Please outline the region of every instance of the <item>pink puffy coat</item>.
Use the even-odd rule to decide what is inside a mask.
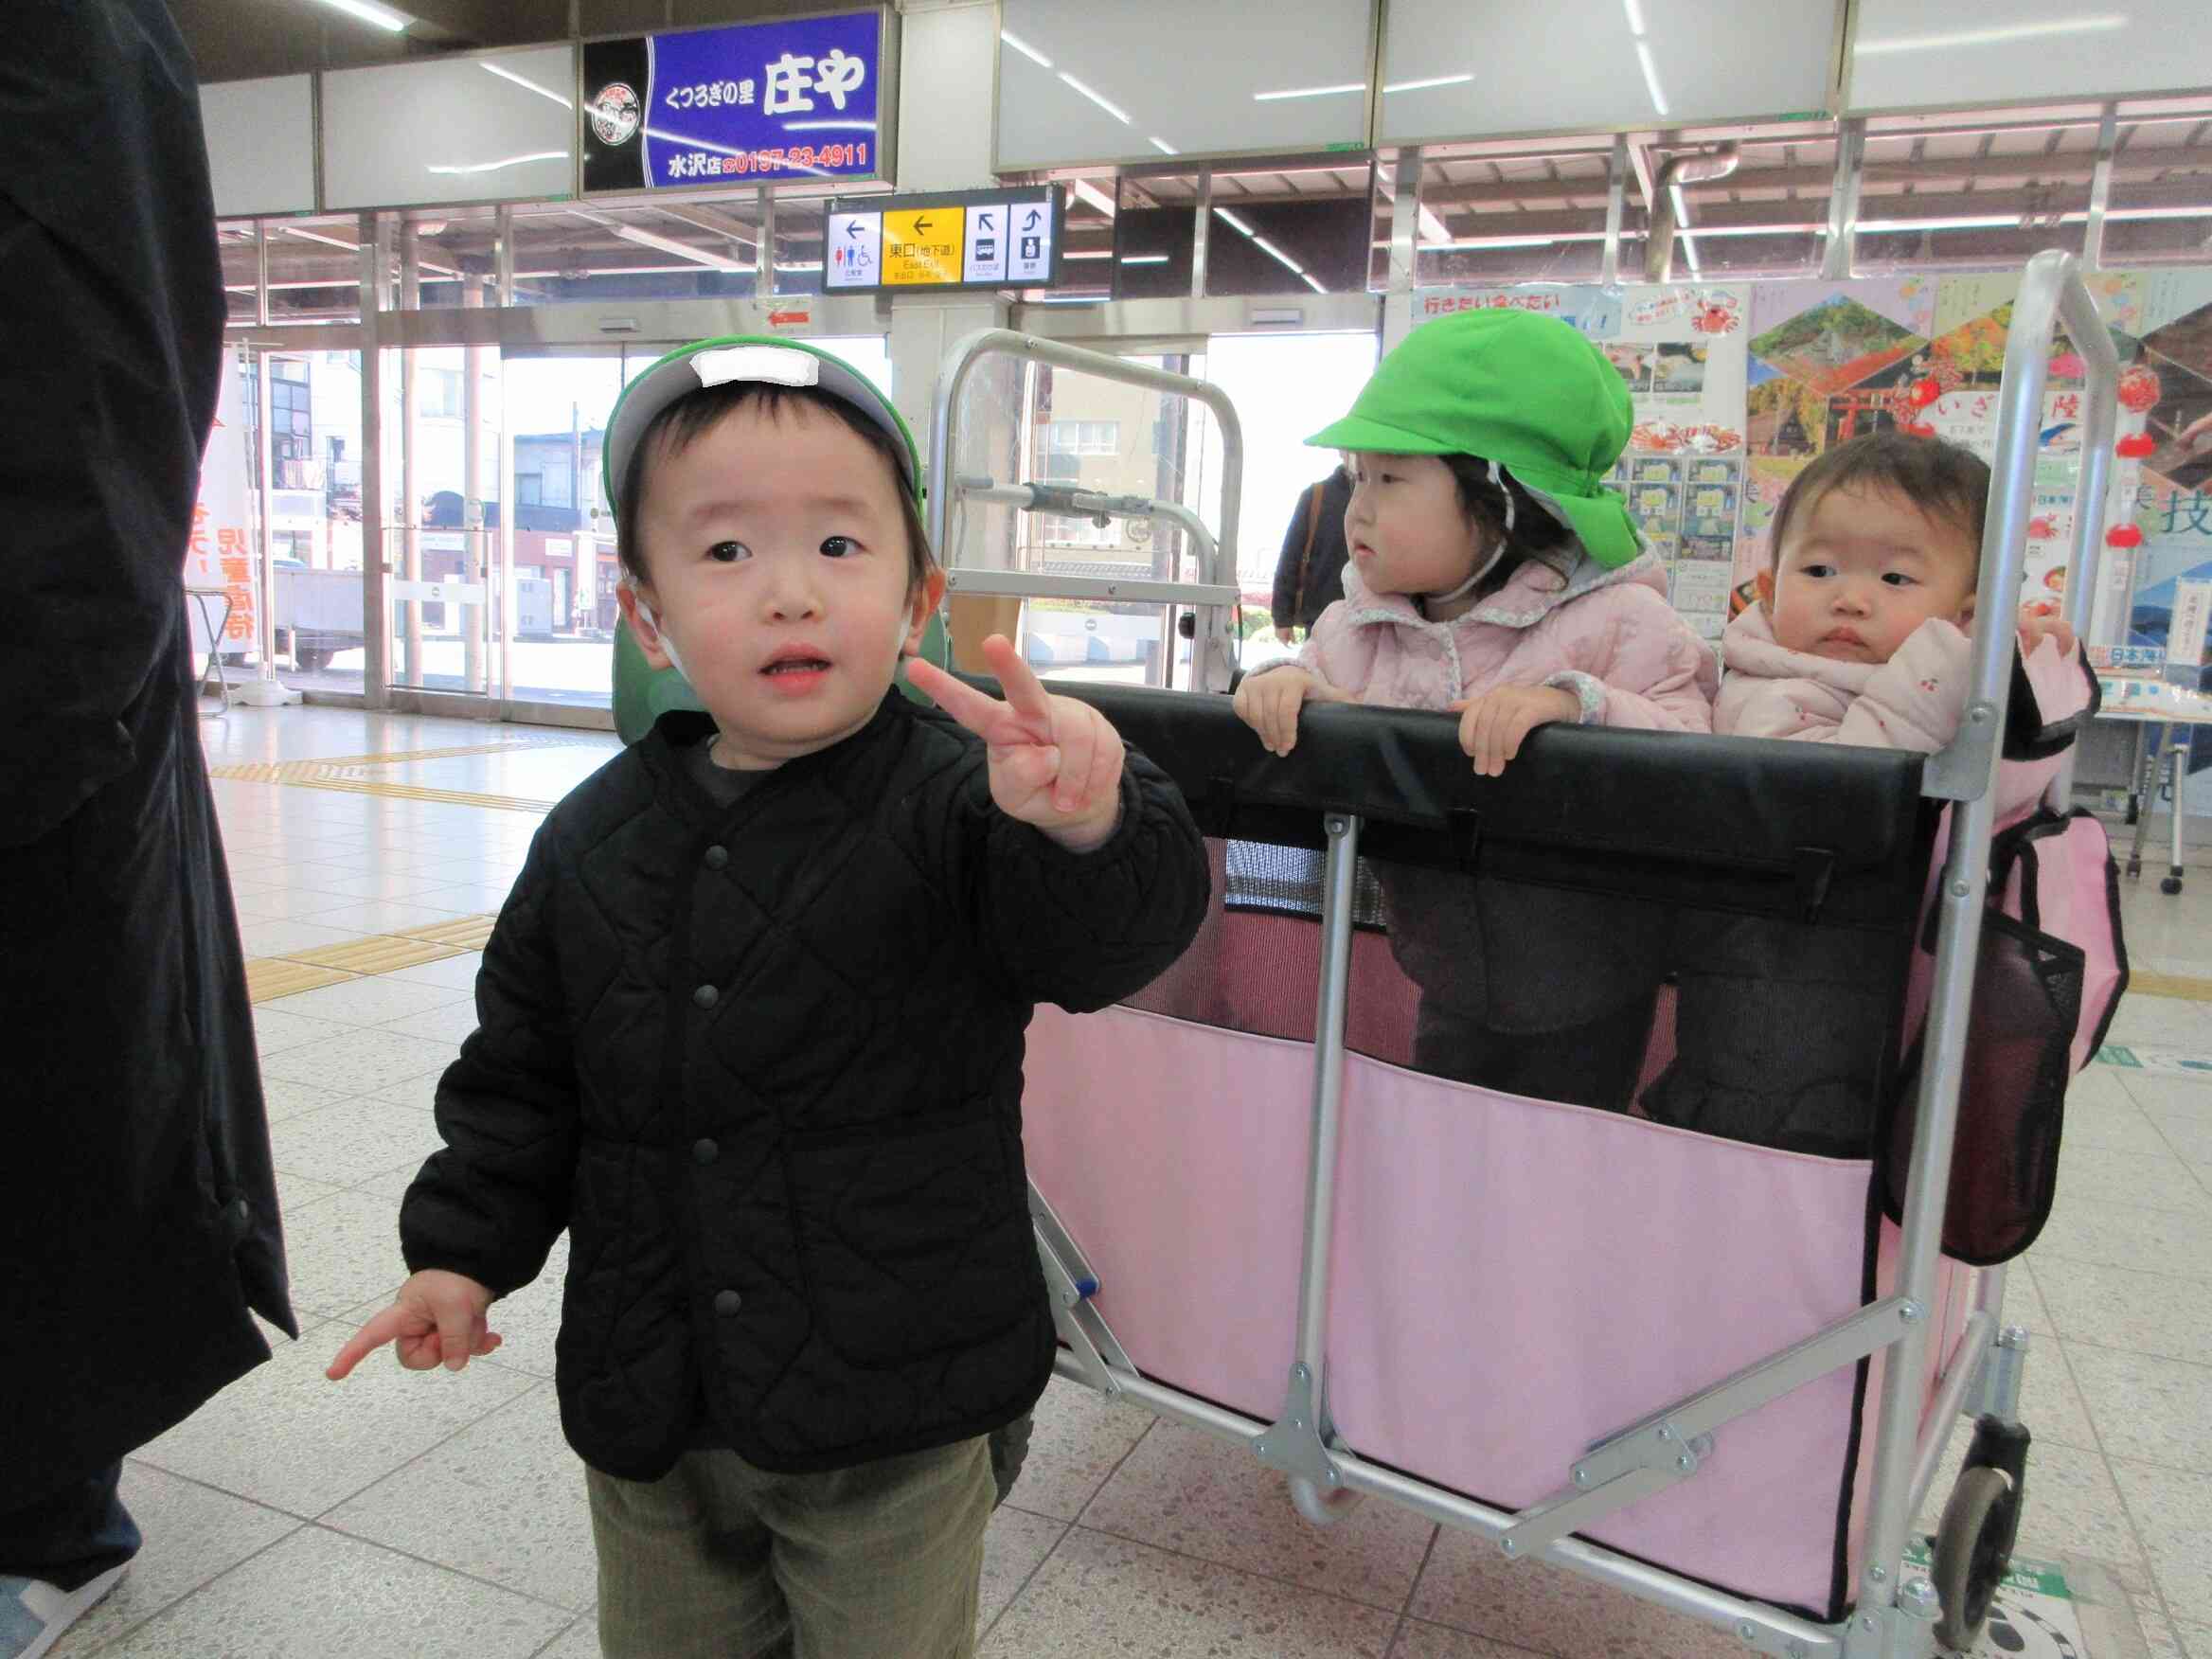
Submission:
[[[1295,662],[1337,689],[1356,691],[1366,705],[1433,710],[1502,686],[1562,686],[1580,698],[1582,722],[1707,733],[1719,670],[1714,651],[1667,603],[1660,563],[1649,554],[1610,572],[1583,556],[1562,582],[1555,569],[1529,562],[1479,607],[1451,623],[1429,622],[1406,598],[1371,594],[1354,566],[1344,572],[1345,598],[1325,610]],[[1670,914],[1658,904],[1609,895],[1557,890],[1404,865],[1379,864],[1393,955],[1423,992],[1422,1022],[1454,1021],[1497,1036],[1534,1037],[1616,1020],[1632,1028],[1646,1023],[1664,967]]]
[[[1710,732],[1718,667],[1713,650],[1668,604],[1660,562],[1648,555],[1611,571],[1585,557],[1562,580],[1555,570],[1531,560],[1477,608],[1451,622],[1428,622],[1406,597],[1371,594],[1354,565],[1344,571],[1345,598],[1324,611],[1296,660],[1297,666],[1372,705],[1436,710],[1503,686],[1555,686],[1573,691],[1581,703],[1581,724]]]
[[[1971,672],[1971,643],[1967,634],[1950,621],[1935,617],[1921,624],[1884,664],[1844,663],[1784,648],[1775,641],[1764,608],[1753,605],[1730,623],[1722,641],[1726,672],[1715,711],[1714,731],[1722,735],[1764,737],[1934,752],[1946,746],[1956,734]],[[2045,639],[2024,663],[2045,724],[2064,719],[2086,707],[2090,687],[2078,653],[2061,653],[2055,640]],[[1999,768],[1997,814],[2002,825],[2032,809],[2061,761],[2007,762]]]

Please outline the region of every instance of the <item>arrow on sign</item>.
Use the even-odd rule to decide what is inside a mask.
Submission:
[[[847,233],[849,239],[859,240],[863,234],[863,227],[856,222],[848,223]]]
[[[993,229],[991,216],[988,213],[979,213],[978,220],[980,229],[987,232]]]
[[[926,235],[930,228],[930,223],[926,218],[918,216],[914,223],[917,235]]]
[[[1040,210],[1032,207],[1027,213],[1023,224],[1023,230],[1033,230],[1037,228],[1040,218]]]

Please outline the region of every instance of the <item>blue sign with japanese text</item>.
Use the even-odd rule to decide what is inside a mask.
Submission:
[[[883,12],[872,10],[587,43],[584,48],[584,186],[587,191],[870,177],[882,172],[880,81]]]

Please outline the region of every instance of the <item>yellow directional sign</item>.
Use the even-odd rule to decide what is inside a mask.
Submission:
[[[882,284],[885,287],[954,284],[961,283],[966,209],[959,206],[884,212],[883,224]]]

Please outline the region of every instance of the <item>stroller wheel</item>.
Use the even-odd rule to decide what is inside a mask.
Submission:
[[[2161,880],[2160,885],[2162,894],[2172,896],[2180,894],[2183,889],[2183,880],[2177,876],[2168,876]]]
[[[1981,1634],[1995,1589],[2009,1567],[2010,1543],[2017,1532],[2014,1484],[2005,1470],[1982,1466],[1963,1471],[1944,1511],[1934,1547],[1934,1577],[1943,1611],[1935,1634],[1945,1650],[1959,1651],[1971,1649]]]
[[[1020,1418],[990,1434],[989,1437],[989,1450],[996,1491],[996,1503],[1003,1504],[1017,1481],[1028,1453],[1033,1426],[1033,1416],[1026,1414]]]

